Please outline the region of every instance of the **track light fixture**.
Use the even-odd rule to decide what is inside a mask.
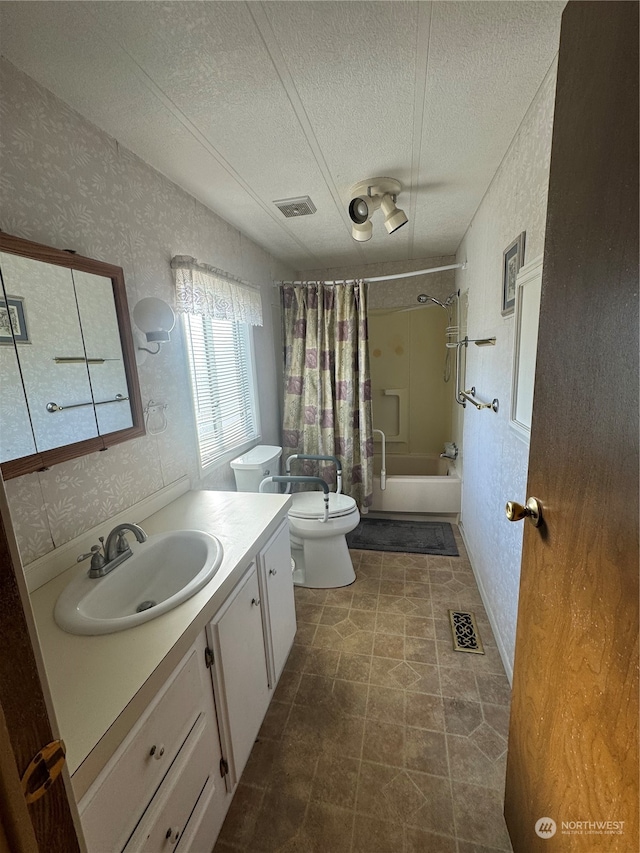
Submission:
[[[385,177],[378,177],[359,182],[351,190],[351,199],[349,205],[349,215],[352,222],[352,236],[355,241],[364,242],[371,238],[373,229],[371,219],[374,212],[380,207],[385,217],[384,223],[388,233],[392,233],[408,222],[408,218],[403,211],[396,206],[396,200],[402,188],[400,182],[394,179]]]

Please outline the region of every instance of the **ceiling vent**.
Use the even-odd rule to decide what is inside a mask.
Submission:
[[[278,200],[273,202],[287,218],[303,216],[312,214],[316,212],[316,207],[308,196],[303,197]]]

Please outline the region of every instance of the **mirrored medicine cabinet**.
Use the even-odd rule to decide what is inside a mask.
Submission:
[[[0,232],[0,395],[0,461],[4,480],[52,466],[145,434],[143,414],[122,268],[18,238]]]

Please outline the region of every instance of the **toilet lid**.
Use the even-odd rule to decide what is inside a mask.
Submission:
[[[324,493],[319,491],[294,493],[292,497],[293,503],[288,513],[296,518],[309,519],[321,518],[324,513]],[[343,494],[329,493],[329,518],[341,517],[350,513],[357,507],[354,499]]]

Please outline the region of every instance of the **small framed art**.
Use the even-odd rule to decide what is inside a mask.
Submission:
[[[515,305],[516,289],[516,278],[520,269],[524,262],[525,238],[526,232],[523,231],[505,250],[503,254],[503,276],[502,299],[502,308],[501,312],[503,316],[513,314]]]
[[[7,296],[7,299],[0,298],[0,344],[11,344],[15,341],[17,343],[30,343],[25,320],[24,301],[21,297],[13,297]]]

